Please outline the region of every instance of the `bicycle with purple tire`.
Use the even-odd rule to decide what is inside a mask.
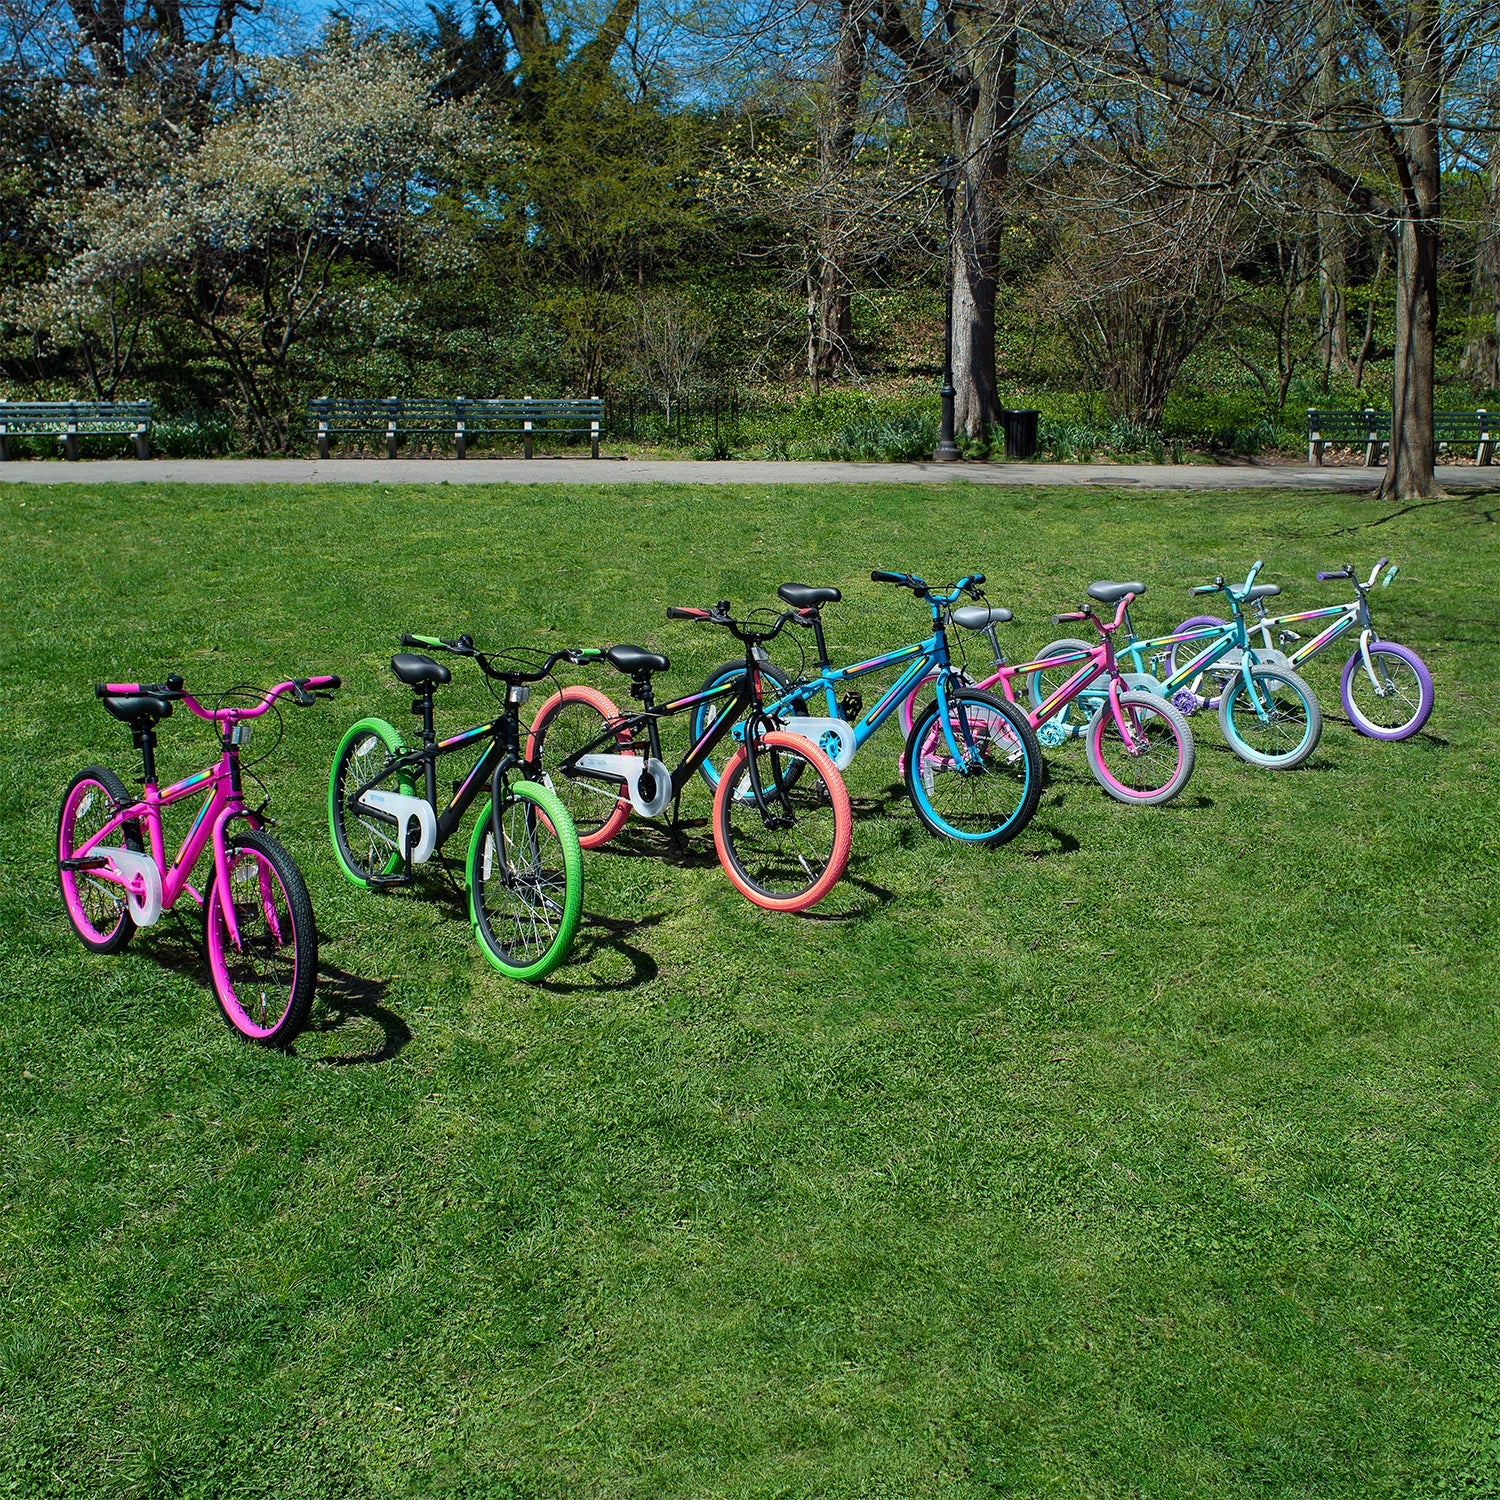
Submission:
[[[112,769],[90,765],[71,779],[59,811],[58,878],[66,910],[79,940],[94,953],[113,954],[124,948],[138,928],[152,926],[185,893],[202,909],[209,979],[225,1021],[242,1037],[265,1046],[286,1046],[305,1025],[317,981],[317,932],[304,880],[287,850],[265,830],[265,802],[251,811],[245,803],[240,755],[256,720],[286,694],[299,706],[309,706],[341,685],[334,675],[289,680],[264,691],[239,686],[218,694],[215,708],[205,708],[174,674],[162,685],[102,684],[95,688],[107,711],[130,729],[142,759],[143,795],[134,799]],[[216,764],[159,789],[155,764],[156,726],[171,715],[176,702],[217,730],[221,752]],[[163,838],[162,810],[195,794],[205,798],[170,866]],[[189,883],[194,868],[210,845],[213,857],[202,893]]]
[[[1407,647],[1376,636],[1367,597],[1377,587],[1388,588],[1400,569],[1382,556],[1362,585],[1350,564],[1315,575],[1320,582],[1347,580],[1354,586],[1355,598],[1348,602],[1290,614],[1267,616],[1264,600],[1254,601],[1255,617],[1246,624],[1251,635],[1260,634],[1263,647],[1256,650],[1260,659],[1295,670],[1351,633],[1358,631],[1358,644],[1345,663],[1340,682],[1340,697],[1351,726],[1359,733],[1384,741],[1402,741],[1418,733],[1429,718],[1436,700],[1431,675],[1422,659]],[[1216,617],[1195,615],[1178,626],[1176,633],[1225,623]],[[1306,641],[1291,627],[1311,621],[1326,622]]]

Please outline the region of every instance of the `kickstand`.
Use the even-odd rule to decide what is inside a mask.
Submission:
[[[669,835],[679,855],[684,858],[688,857],[690,851],[681,827],[681,791],[673,799],[672,816],[668,826]]]

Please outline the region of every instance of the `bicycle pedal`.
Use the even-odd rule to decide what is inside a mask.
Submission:
[[[401,872],[390,874],[371,875],[367,877],[367,885],[372,888],[385,888],[409,885],[414,883],[413,878]]]
[[[706,817],[678,820],[674,826],[679,829],[698,829],[708,827],[711,820]]]

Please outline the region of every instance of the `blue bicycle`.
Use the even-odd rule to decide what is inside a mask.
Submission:
[[[765,710],[787,729],[818,745],[841,770],[918,684],[927,683],[935,694],[910,727],[900,768],[920,821],[934,834],[972,844],[997,845],[1013,839],[1029,822],[1039,802],[1044,766],[1037,738],[1024,713],[998,696],[966,686],[950,660],[947,632],[950,623],[972,631],[1011,617],[1009,611],[982,602],[983,575],[969,575],[944,592],[909,574],[875,571],[871,580],[908,589],[931,610],[932,633],[924,640],[839,669],[830,664],[821,618],[821,606],[842,600],[838,588],[783,584],[777,593],[813,632],[818,656],[816,675],[794,681],[762,652],[754,659],[764,684]],[[896,667],[900,674],[861,718],[861,695],[843,689],[852,679]],[[705,680],[704,693],[723,686],[747,670],[744,660],[724,664]],[[696,709],[693,731],[695,742],[708,729],[718,708],[711,698]],[[933,732],[941,732],[947,755],[914,755],[913,747],[930,745]],[[706,760],[699,772],[716,788],[718,767]],[[966,596],[977,602],[960,606]]]

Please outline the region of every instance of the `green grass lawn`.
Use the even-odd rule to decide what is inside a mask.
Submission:
[[[169,1496],[1366,1496],[1500,1493],[1500,1136],[1497,1103],[1500,553],[1493,494],[1400,509],[1359,497],[937,488],[4,488],[0,748],[0,1494]],[[541,645],[635,641],[668,651],[682,692],[733,653],[722,634],[664,620],[666,603],[768,602],[784,578],[841,585],[828,633],[840,656],[892,647],[925,631],[909,595],[868,582],[870,567],[988,575],[1014,655],[1050,640],[1092,577],[1145,577],[1140,624],[1165,627],[1199,607],[1184,586],[1263,558],[1293,608],[1333,601],[1312,571],[1389,552],[1403,566],[1376,619],[1430,662],[1439,698],[1427,732],[1402,746],[1363,741],[1339,717],[1336,661],[1312,668],[1329,723],[1312,761],[1284,777],[1241,765],[1200,715],[1197,772],[1176,805],[1135,811],[1106,800],[1075,745],[1049,753],[1050,784],[1032,827],[1009,847],[980,854],[929,838],[899,790],[896,731],[884,729],[848,773],[858,818],[848,880],[810,919],[769,916],[733,893],[700,826],[682,854],[650,824],[586,859],[585,919],[573,962],[542,988],[507,985],[478,954],[453,885],[371,896],[338,875],[323,820],[327,767],[344,725],[366,712],[415,725],[386,665],[401,629]],[[189,902],[113,960],[84,953],[57,896],[52,840],[62,786],[91,760],[136,776],[128,735],[93,699],[95,680],[185,678],[205,688],[329,669],[345,678],[337,702],[286,714],[286,740],[260,770],[319,915],[323,970],[311,1027],[290,1056],[249,1048],[225,1030],[206,986]],[[164,781],[212,758],[206,727],[178,715],[161,730]],[[439,702],[451,731],[478,720],[490,700],[465,670]],[[577,673],[626,702],[622,678]]]

